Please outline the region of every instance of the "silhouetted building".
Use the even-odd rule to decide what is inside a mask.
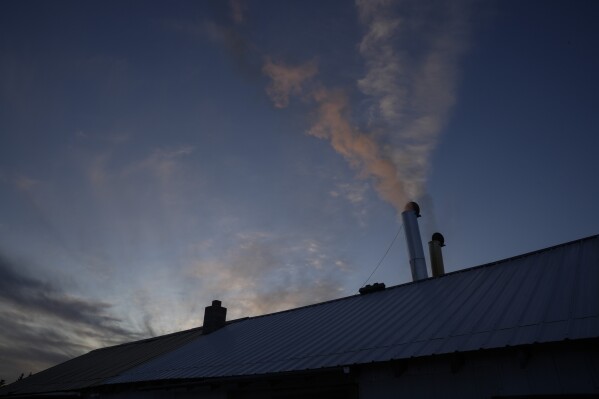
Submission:
[[[105,398],[428,398],[449,397],[472,398],[568,397],[599,394],[599,235],[477,267],[386,288],[382,285],[358,295],[261,316],[225,321],[226,312],[217,300],[207,308],[205,324],[210,323],[210,334],[199,328],[93,351],[0,389],[0,395]]]

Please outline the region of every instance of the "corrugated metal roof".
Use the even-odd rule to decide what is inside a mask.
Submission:
[[[205,336],[197,329],[129,344],[97,350],[37,374],[8,387],[17,393],[76,390],[97,385],[161,380],[242,376],[306,370],[491,348],[599,337],[599,235],[489,264],[403,285],[364,295],[358,295],[277,313],[230,322],[222,329]]]
[[[306,370],[491,348],[599,337],[599,235],[490,264],[456,272],[441,277],[410,283],[365,295],[359,295],[287,311],[251,318],[235,323],[109,379],[106,383],[124,383],[154,380],[240,376]]]
[[[129,343],[98,349],[16,382],[0,389],[0,395],[66,391],[83,389],[102,384],[108,378],[113,377],[124,371],[139,365],[157,356],[175,349],[202,335],[200,328],[190,330]]]

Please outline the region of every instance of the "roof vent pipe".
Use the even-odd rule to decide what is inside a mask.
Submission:
[[[217,300],[213,300],[211,306],[205,307],[204,321],[202,329],[202,334],[204,335],[209,334],[225,326],[226,322],[226,318],[227,308],[221,306],[221,301]]]
[[[445,274],[444,270],[444,266],[442,252],[441,248],[444,246],[444,238],[442,234],[436,231],[432,236],[432,238],[429,242],[429,250],[431,265],[431,269],[433,277],[437,277],[441,276]]]
[[[428,275],[425,261],[423,248],[417,218],[420,217],[420,209],[417,203],[413,202],[409,202],[405,207],[402,216],[407,244],[409,255],[409,259],[412,276],[414,281],[428,278]]]

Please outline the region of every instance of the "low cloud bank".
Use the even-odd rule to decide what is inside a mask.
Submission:
[[[9,383],[13,381],[22,373],[36,372],[99,347],[112,345],[143,338],[142,334],[123,326],[122,321],[111,313],[112,305],[106,302],[99,302],[71,295],[60,287],[41,278],[32,276],[22,271],[19,263],[11,260],[6,256],[0,253],[0,339],[0,377]]]

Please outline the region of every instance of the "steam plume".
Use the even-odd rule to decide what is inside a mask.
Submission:
[[[348,118],[349,108],[348,99],[342,91],[332,91],[320,88],[313,93],[314,98],[318,105],[318,120],[307,133],[319,138],[330,140],[333,148],[347,160],[351,166],[359,170],[362,177],[370,177],[374,179],[376,189],[381,198],[392,204],[403,204],[405,200],[405,192],[401,180],[397,178],[397,173],[395,165],[383,155],[378,143],[372,137],[362,133],[351,125]]]
[[[376,135],[368,134],[353,125],[350,118],[351,111],[348,98],[341,89],[333,90],[317,84],[307,84],[318,72],[314,61],[298,66],[290,66],[267,59],[262,71],[273,80],[266,90],[277,108],[287,107],[291,95],[308,97],[316,104],[318,117],[308,134],[330,141],[333,148],[347,160],[351,166],[359,171],[359,177],[371,178],[380,197],[391,204],[400,212],[408,200],[419,198],[423,193],[430,166],[430,156],[435,147],[450,110],[455,101],[455,91],[458,59],[465,47],[465,8],[462,3],[440,3],[433,6],[416,1],[395,2],[390,0],[357,0],[357,10],[365,31],[358,50],[365,60],[366,75],[357,81],[357,87],[374,101],[370,110],[370,125],[383,126],[383,132]]]
[[[389,155],[397,170],[398,176],[404,183],[406,194],[414,200],[422,195],[430,165],[430,156],[435,147],[450,110],[455,101],[457,67],[459,56],[465,49],[467,8],[464,2],[439,2],[434,4],[415,1],[396,2],[383,0],[356,0],[360,19],[365,28],[365,34],[359,46],[359,51],[365,60],[367,71],[365,76],[357,82],[361,91],[375,100],[375,104],[370,111],[373,118],[386,124],[386,138],[393,149]]]

